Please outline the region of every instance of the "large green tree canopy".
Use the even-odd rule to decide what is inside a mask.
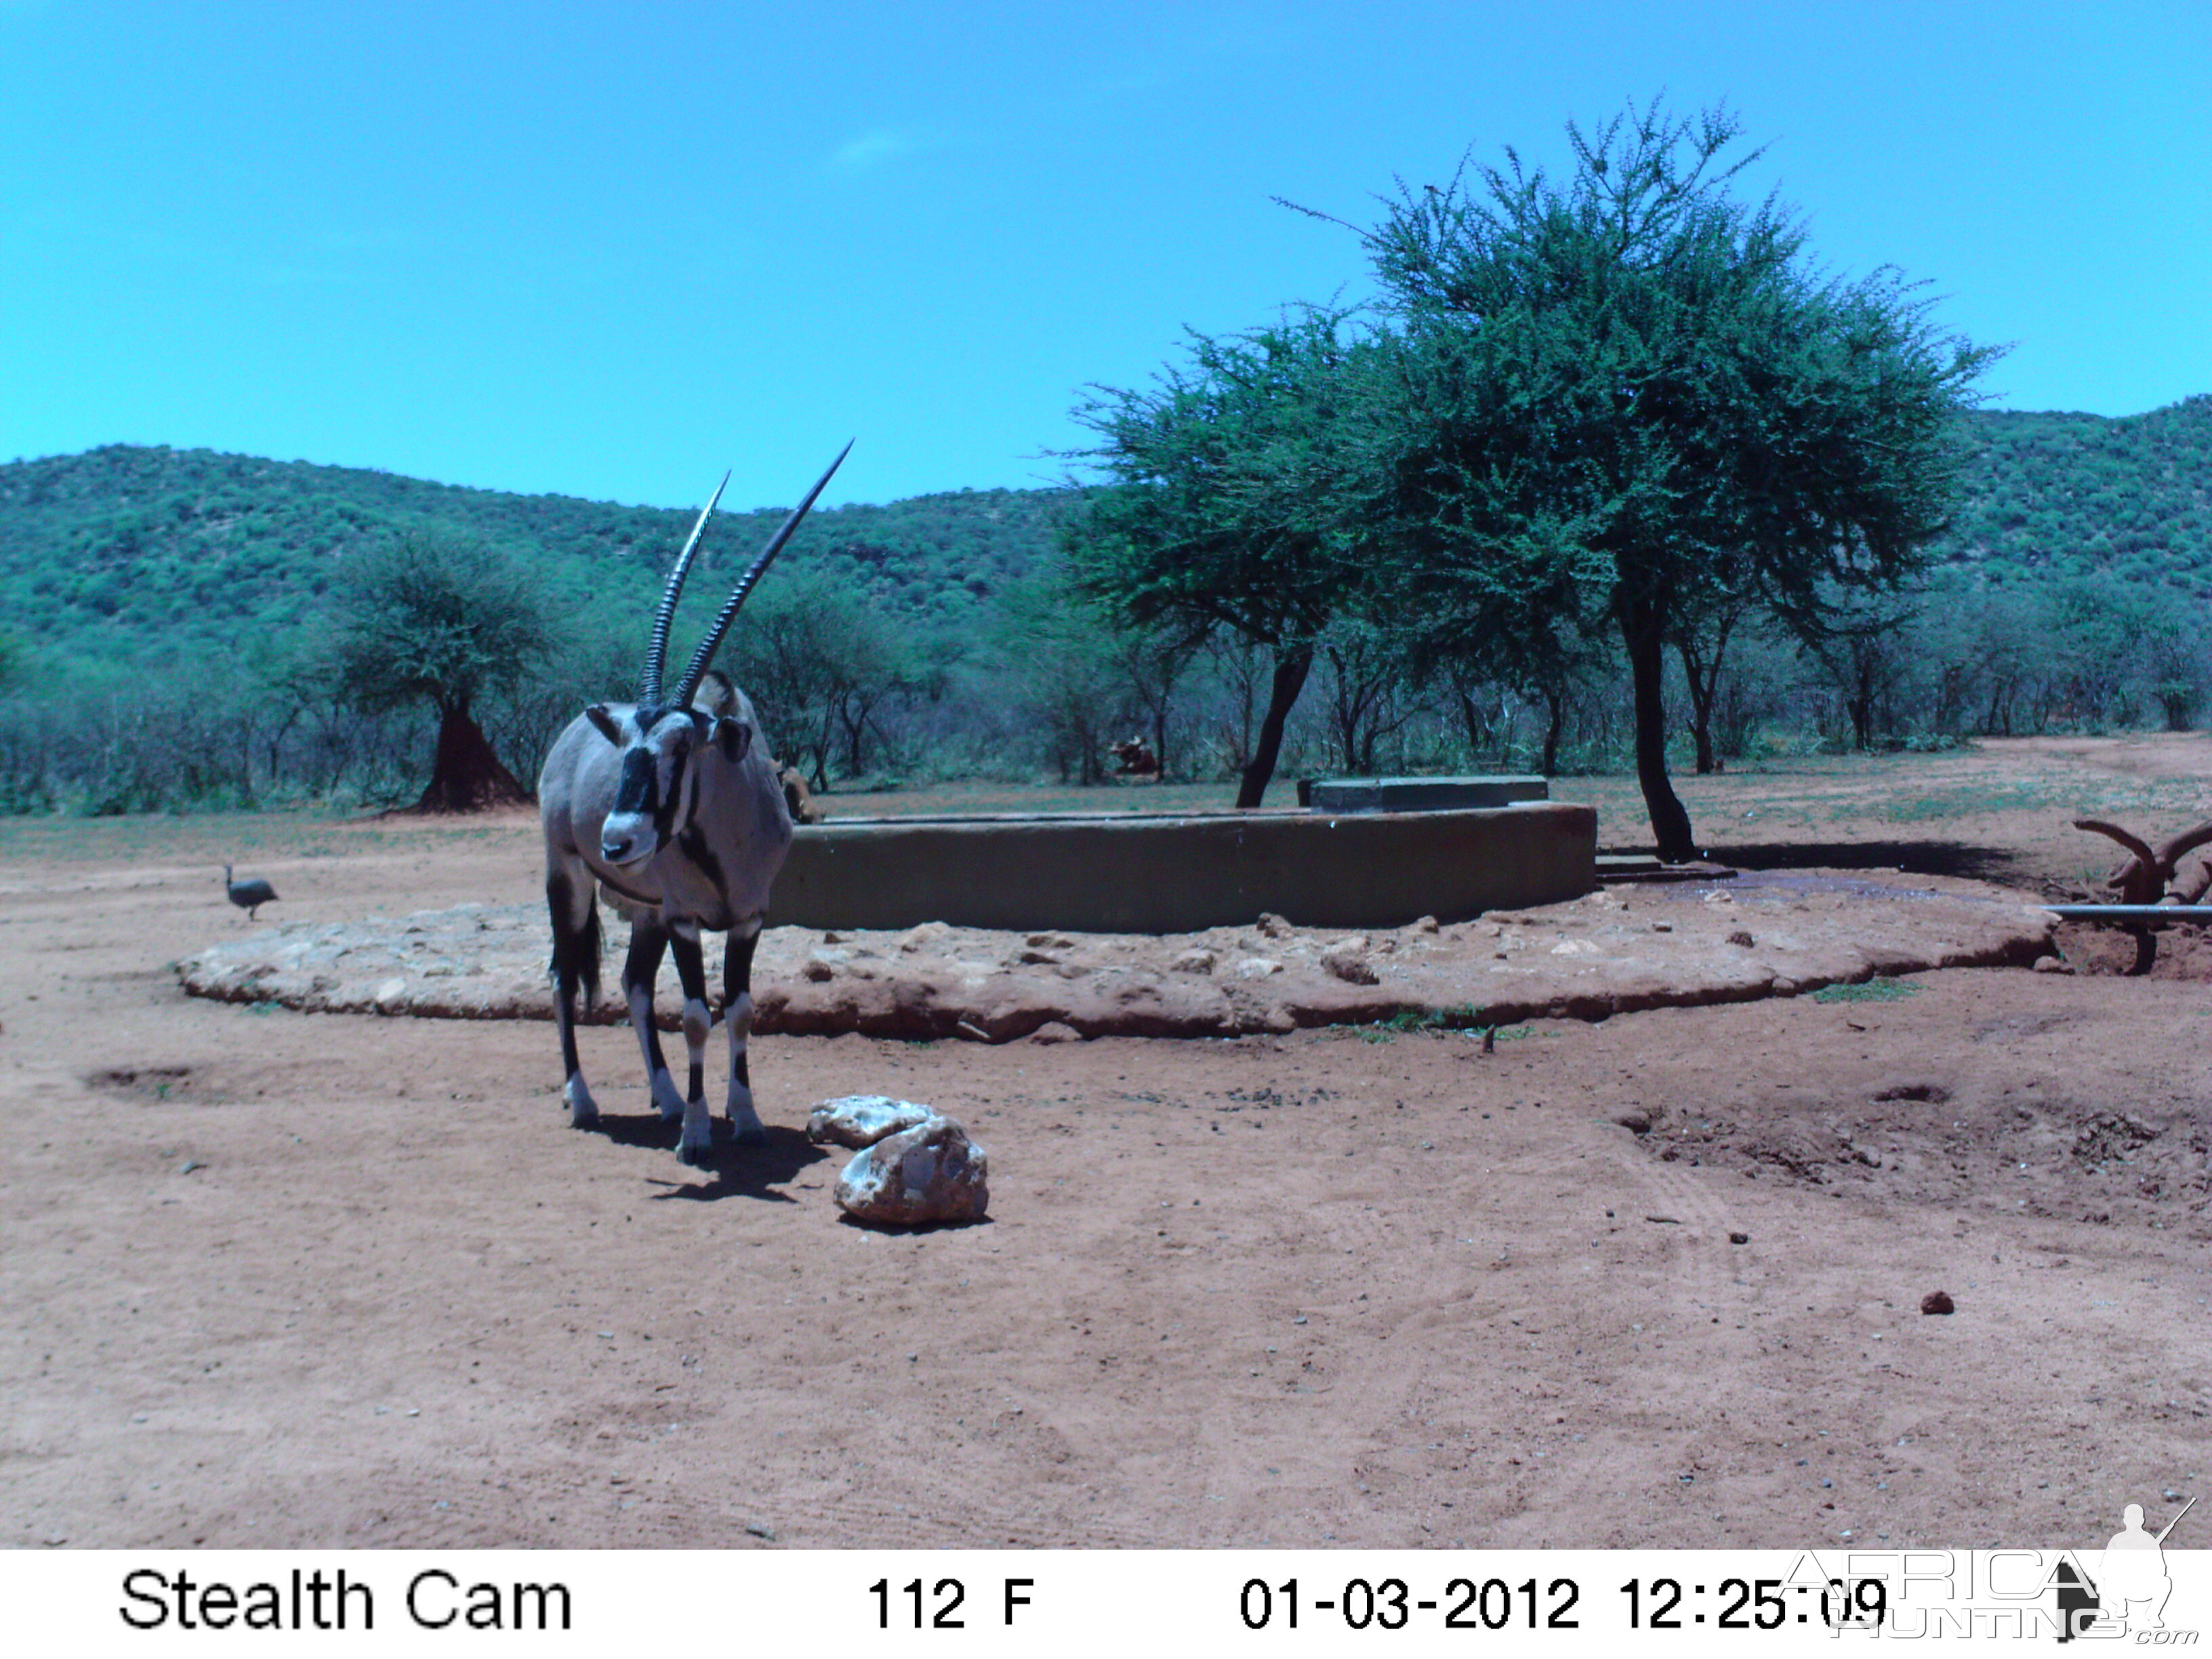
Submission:
[[[1677,120],[1655,103],[1588,134],[1570,124],[1577,172],[1565,185],[1510,162],[1397,197],[1365,238],[1397,326],[1383,453],[1390,533],[1408,615],[1446,641],[1524,650],[1535,616],[1601,618],[1620,635],[1635,685],[1638,770],[1662,858],[1694,858],[1692,827],[1666,773],[1662,653],[1671,630],[1689,609],[1746,600],[1771,610],[1810,638],[1829,626],[1838,593],[1898,586],[1943,528],[1954,465],[1954,425],[1990,352],[1936,330],[1915,289],[1890,270],[1848,283],[1810,266],[1801,227],[1771,199],[1753,208],[1734,199],[1729,184],[1757,155],[1721,165],[1740,128],[1723,111]]]
[[[377,711],[421,700],[436,708],[441,724],[433,775],[418,805],[423,811],[467,811],[527,798],[527,792],[498,760],[473,716],[474,704],[486,691],[512,688],[547,655],[552,641],[541,602],[528,578],[506,556],[479,544],[410,537],[363,555],[347,573],[332,648],[340,696],[364,708]]]
[[[1193,333],[1188,365],[1170,367],[1147,391],[1103,389],[1076,414],[1102,441],[1085,455],[1109,478],[1070,520],[1064,542],[1078,584],[1133,625],[1170,628],[1189,640],[1223,632],[1267,650],[1274,658],[1269,704],[1237,805],[1256,806],[1273,771],[1287,715],[1311,670],[1318,639],[1333,617],[1359,600],[1376,566],[1375,535],[1357,505],[1373,484],[1369,383],[1380,343],[1346,330],[1343,313],[1312,307],[1244,336],[1218,339]]]

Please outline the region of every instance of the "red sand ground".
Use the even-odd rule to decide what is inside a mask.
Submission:
[[[1535,1024],[1486,1054],[1466,1036],[1327,1030],[1213,1040],[908,1044],[861,1038],[763,1037],[754,1070],[772,1145],[704,1175],[678,1169],[645,1105],[627,1032],[586,1033],[606,1133],[567,1129],[550,1026],[269,1012],[185,998],[169,963],[254,926],[223,902],[216,866],[234,856],[287,895],[266,921],[532,900],[540,880],[533,825],[516,816],[485,822],[341,825],[284,817],[0,825],[1,1398],[0,1538],[18,1546],[1755,1545],[2100,1541],[2122,1503],[2197,1487],[2208,1464],[2208,1016],[2200,948],[2169,944],[2150,979],[1980,969],[1919,975],[1897,1000],[1787,1000]],[[2212,811],[2212,743],[2197,738],[1994,744],[1960,755],[1796,765],[1685,784],[1716,856],[1749,864],[1890,868],[2064,889],[2111,860],[2064,820],[2088,811],[2166,834]],[[883,1235],[841,1221],[829,1197],[837,1164],[798,1133],[817,1099],[857,1091],[924,1099],[963,1119],[993,1155],[993,1221],[970,1229]],[[2114,969],[2132,947],[2067,931],[2069,957]],[[1633,840],[1615,785],[1601,786],[1606,839]]]

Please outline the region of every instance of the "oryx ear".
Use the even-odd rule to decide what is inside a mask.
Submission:
[[[585,716],[610,743],[619,748],[624,746],[624,738],[619,727],[606,705],[595,703],[585,708]]]
[[[718,719],[714,724],[712,735],[726,760],[734,763],[743,758],[749,750],[754,732],[749,723],[728,719]]]

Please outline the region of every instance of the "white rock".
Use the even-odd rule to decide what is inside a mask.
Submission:
[[[878,1224],[910,1225],[933,1222],[972,1220],[982,1217],[988,1206],[988,1156],[952,1119],[933,1116],[927,1121],[883,1139],[857,1153],[840,1176],[833,1194],[839,1206],[857,1219]]]
[[[1250,980],[1267,977],[1282,971],[1282,963],[1273,959],[1260,957],[1249,957],[1240,961],[1232,970],[1236,978],[1242,980]]]
[[[854,1095],[823,1102],[811,1112],[805,1132],[810,1140],[819,1143],[829,1142],[855,1148],[865,1148],[891,1135],[924,1123],[937,1115],[927,1105],[875,1095]]]

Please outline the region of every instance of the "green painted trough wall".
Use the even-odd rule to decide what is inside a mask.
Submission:
[[[1595,886],[1596,811],[1589,805],[1537,802],[1482,810],[1352,814],[1266,811],[1160,817],[1064,815],[853,819],[800,827],[775,890],[768,922],[828,928],[900,929],[928,921],[991,929],[1168,933],[1249,923],[1268,911],[1305,927],[1397,927],[1431,915],[1443,921],[1575,898]]]

